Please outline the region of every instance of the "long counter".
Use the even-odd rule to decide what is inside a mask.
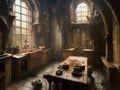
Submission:
[[[49,49],[40,50],[42,49],[37,49],[35,50],[29,50],[25,52],[24,50],[24,52],[20,52],[17,54],[13,55],[13,61],[12,59],[13,66],[12,64],[13,69],[12,67],[13,71],[13,79],[16,79],[20,77],[21,78],[25,76],[30,72],[33,72],[40,68],[42,66],[46,64],[47,64],[51,57],[51,52],[50,54],[51,50]],[[17,75],[16,73],[17,71]]]
[[[10,85],[11,79],[11,75],[12,77],[11,70],[12,72],[11,67],[11,56],[13,55],[5,53],[4,55],[1,55],[0,60],[0,90],[5,90],[5,88],[6,88],[9,83]]]

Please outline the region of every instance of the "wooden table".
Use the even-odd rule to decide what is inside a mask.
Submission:
[[[80,57],[76,56],[70,56],[62,62],[58,65],[57,65],[47,72],[46,73],[45,75],[44,73],[44,78],[46,78],[49,83],[49,90],[53,90],[54,87],[54,90],[89,90],[88,80],[87,71],[87,57],[83,57],[79,56]],[[84,71],[83,71],[81,76],[76,76],[78,77],[73,76],[72,73],[73,69],[76,64],[86,65],[85,66],[85,67]],[[62,75],[56,75],[56,71],[58,70],[58,66],[61,65],[66,64],[64,63],[68,63],[69,65],[69,69],[65,70],[64,69]]]

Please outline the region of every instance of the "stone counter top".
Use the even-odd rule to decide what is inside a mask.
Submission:
[[[0,61],[4,59],[12,56],[12,55],[8,53],[4,53],[6,54],[0,56]]]
[[[19,53],[21,54],[16,54],[12,56],[15,58],[20,58],[24,57],[30,53]]]
[[[94,52],[94,49],[82,49],[83,51],[90,52]]]
[[[64,49],[64,51],[73,51],[77,48],[66,48],[68,49]]]
[[[14,55],[19,55],[30,54],[38,52],[44,52],[52,50],[50,49],[31,49],[33,50],[27,49],[29,50],[18,52],[20,53],[18,53]]]
[[[41,55],[41,53],[45,53],[51,50],[52,49],[43,49],[45,50],[37,49],[32,49],[34,50],[30,50],[22,51],[16,54],[12,55],[14,58],[19,58],[17,59],[25,57],[26,55],[30,55],[31,60],[32,59]]]

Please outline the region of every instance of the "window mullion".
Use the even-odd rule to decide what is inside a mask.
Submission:
[[[20,2],[20,41],[21,43],[20,43],[22,47],[22,13],[21,14],[22,10],[21,6],[22,2]]]

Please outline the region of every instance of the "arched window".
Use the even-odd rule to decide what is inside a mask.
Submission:
[[[30,45],[27,47],[31,47],[32,37],[31,31],[32,27],[32,13],[30,9],[26,3],[25,4],[24,0],[15,0],[15,2],[13,6],[13,10],[15,17],[15,19],[13,23],[13,33],[12,37],[13,35],[12,39],[13,38],[12,42],[13,40],[12,44],[15,44],[21,46],[19,47],[24,47],[26,43],[27,44]]]
[[[78,4],[75,12],[76,14],[76,22],[79,23],[88,23],[88,21],[86,17],[87,16],[89,16],[89,12],[88,5],[85,3],[82,3]]]

